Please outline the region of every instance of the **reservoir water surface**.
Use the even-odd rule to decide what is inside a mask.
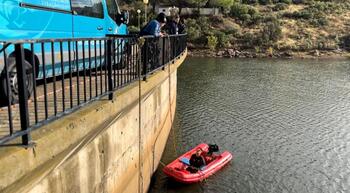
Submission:
[[[190,185],[183,185],[169,180],[162,172],[163,165],[160,164],[150,188],[150,193],[194,193],[198,192],[213,193],[285,193],[319,193],[326,192],[343,193],[350,192],[350,60],[314,60],[248,59],[232,59],[188,58],[178,71],[178,90],[176,115],[166,148],[161,162],[167,164],[201,142],[214,143],[218,144],[221,150],[230,150],[234,156],[232,162],[216,174],[208,179],[198,184]]]

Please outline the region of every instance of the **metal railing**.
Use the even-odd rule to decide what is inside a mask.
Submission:
[[[94,100],[107,96],[111,100],[116,90],[140,79],[146,79],[149,74],[157,70],[162,69],[167,65],[175,61],[186,49],[186,34],[161,37],[147,36],[141,38],[136,36],[110,36],[103,38],[62,39],[46,40],[29,40],[3,43],[0,52],[1,89],[0,125],[0,145],[6,144],[18,137],[22,137],[21,144],[26,146],[31,144],[31,131],[51,121],[70,113]]]

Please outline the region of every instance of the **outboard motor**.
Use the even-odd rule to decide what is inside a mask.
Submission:
[[[220,151],[219,150],[219,149],[218,145],[214,144],[208,144],[209,146],[208,151],[208,155],[212,155],[212,153]]]

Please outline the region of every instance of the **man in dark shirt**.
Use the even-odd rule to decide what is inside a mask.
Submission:
[[[169,19],[165,27],[166,30],[169,35],[179,34],[178,33],[178,24],[180,19],[179,15],[175,14],[177,15],[172,16],[171,19]]]
[[[206,165],[205,162],[205,160],[201,154],[202,154],[202,150],[200,149],[198,149],[195,154],[192,155],[190,159],[190,166],[188,170],[189,171],[192,173],[196,173],[200,168]]]

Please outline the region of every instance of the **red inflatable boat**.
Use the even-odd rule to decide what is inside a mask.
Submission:
[[[224,166],[231,160],[233,156],[230,152],[226,151],[220,154],[212,154],[212,159],[207,165],[203,167],[195,173],[190,173],[187,169],[189,166],[189,161],[192,155],[200,148],[204,153],[204,154],[208,152],[209,145],[203,143],[181,156],[177,159],[172,162],[165,167],[164,166],[163,172],[168,176],[174,179],[179,182],[188,184],[197,182],[201,181],[206,178],[213,174],[219,170]]]

